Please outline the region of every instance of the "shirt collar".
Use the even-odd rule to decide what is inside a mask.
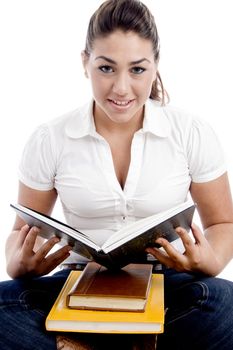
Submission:
[[[79,138],[84,137],[88,135],[91,135],[96,137],[98,134],[97,134],[94,122],[93,113],[93,100],[88,103],[72,112],[71,117],[69,118],[65,127],[65,131],[67,136],[73,138]]]
[[[69,118],[65,127],[65,131],[68,137],[75,138],[80,138],[89,135],[96,137],[99,137],[95,127],[93,115],[93,99],[91,101],[78,109],[72,112],[71,117]],[[167,137],[170,133],[171,128],[165,111],[166,107],[161,106],[158,102],[148,99],[145,105],[145,111],[142,132],[148,132],[153,134],[159,137]]]
[[[166,112],[166,107],[162,106],[159,102],[149,99],[148,100],[145,105],[145,109],[143,127],[143,132],[149,132],[159,137],[165,137],[169,136],[171,129],[171,128]]]

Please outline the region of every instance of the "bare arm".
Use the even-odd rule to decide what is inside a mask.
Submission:
[[[191,192],[193,199],[196,203],[203,227],[205,236],[213,251],[219,263],[219,270],[216,271],[216,275],[222,270],[233,257],[233,206],[230,188],[227,174],[225,174],[217,179],[208,183],[200,184],[193,183],[191,187]]]
[[[14,278],[26,275],[41,275],[49,273],[51,271],[66,258],[69,256],[70,247],[66,246],[53,253],[49,254],[50,251],[59,240],[55,237],[45,242],[38,235],[38,228],[30,228],[22,219],[17,216],[11,233],[7,239],[5,250],[6,254],[7,270],[8,274],[13,278]],[[18,202],[23,205],[48,215],[50,215],[55,204],[57,196],[55,189],[48,191],[39,191],[30,188],[19,182],[19,187]]]
[[[179,271],[202,273],[208,275],[214,276],[220,273],[227,264],[233,258],[233,207],[231,194],[227,174],[225,174],[215,180],[204,183],[192,183],[190,190],[193,199],[196,204],[204,230],[204,235],[196,225],[192,225],[193,240],[184,229],[178,227],[177,232],[180,236],[183,242],[186,251],[182,255],[165,239],[158,239],[157,242],[165,249],[165,253],[158,249],[148,249],[147,251],[152,254],[164,264]]]

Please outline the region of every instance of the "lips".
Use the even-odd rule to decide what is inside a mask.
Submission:
[[[130,104],[133,100],[123,100],[125,101],[119,100],[115,100],[111,99],[108,101],[110,101],[116,105],[119,106],[126,106]]]

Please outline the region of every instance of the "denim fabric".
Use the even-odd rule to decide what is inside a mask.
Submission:
[[[178,273],[172,270],[165,270],[165,304],[167,309],[164,334],[158,336],[157,349],[188,350],[229,350],[233,349],[233,283],[219,278],[197,277],[190,274]],[[0,283],[0,350],[13,350],[17,349],[24,350],[51,350],[56,349],[55,332],[45,332],[45,318],[64,282],[70,270],[62,270],[52,276],[30,279],[19,279]]]
[[[50,350],[57,349],[56,344],[56,334],[52,332],[46,332],[45,327],[45,318],[63,285],[70,271],[64,270],[57,273],[52,276],[43,277],[31,279],[19,279],[2,282],[0,284],[0,350],[13,350],[17,349],[22,350]]]
[[[165,271],[165,303],[167,310],[165,318],[165,327],[164,334],[158,336],[157,350],[169,350],[167,349],[178,350],[229,350],[233,349],[233,282],[218,278],[194,276],[190,274],[176,272],[169,269]]]

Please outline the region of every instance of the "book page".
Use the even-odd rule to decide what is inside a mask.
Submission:
[[[115,248],[136,237],[144,232],[148,231],[151,228],[172,217],[178,213],[194,205],[192,201],[188,201],[183,203],[164,212],[153,215],[143,219],[137,221],[125,227],[118,231],[114,234],[103,244],[102,249],[106,252],[110,251]]]

